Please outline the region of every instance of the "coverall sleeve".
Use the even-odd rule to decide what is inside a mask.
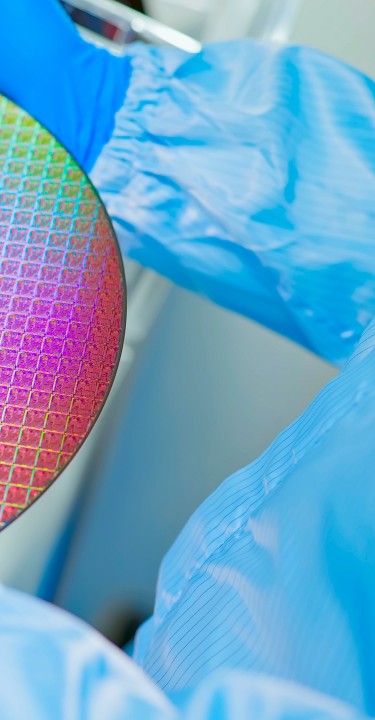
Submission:
[[[131,77],[123,106],[117,113],[113,133],[90,174],[112,217],[124,252],[177,282],[274,329],[339,365],[347,358],[375,312],[375,86],[372,81],[339,61],[305,47],[286,47],[250,41],[208,46],[193,57],[172,49],[136,46],[129,50]]]

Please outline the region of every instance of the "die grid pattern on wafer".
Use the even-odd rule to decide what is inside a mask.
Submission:
[[[120,254],[110,223],[98,197],[82,170],[64,148],[39,124],[16,106],[0,96],[0,529],[16,517],[46,489],[71,459],[91,428],[104,402],[113,379],[123,340],[125,317],[125,287]]]

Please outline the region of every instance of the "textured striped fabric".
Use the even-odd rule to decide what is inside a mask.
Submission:
[[[2,720],[15,720],[26,718],[30,720],[168,720],[258,720],[307,720],[313,716],[323,720],[359,720],[363,717],[354,708],[295,684],[282,682],[274,678],[235,671],[215,673],[207,678],[189,697],[180,698],[179,707],[171,703],[139,668],[127,656],[82,622],[45,603],[17,592],[0,588],[0,691]]]
[[[131,80],[122,109],[118,111],[113,135],[93,168],[92,177],[115,224],[123,251],[186,287],[191,288],[290,337],[335,363],[343,364],[375,313],[375,254],[373,250],[375,227],[375,85],[367,77],[335,60],[308,48],[286,47],[247,41],[208,46],[195,57],[173,49],[136,46],[130,52]]]
[[[375,712],[375,458],[375,323],[371,323],[354,356],[343,372],[328,385],[300,418],[282,433],[259,459],[224,482],[195,513],[164,560],[160,575],[154,616],[139,632],[135,658],[157,684],[171,694],[194,687],[211,671],[220,667],[259,671],[298,682],[348,701],[371,714]]]

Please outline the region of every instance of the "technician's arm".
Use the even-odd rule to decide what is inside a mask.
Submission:
[[[199,55],[189,57],[169,49],[132,48],[130,83],[122,109],[118,112],[112,138],[100,155],[91,174],[116,226],[124,251],[186,287],[191,288],[286,335],[337,364],[347,357],[375,312],[375,84],[347,66],[307,48],[274,46],[247,41],[206,47]]]

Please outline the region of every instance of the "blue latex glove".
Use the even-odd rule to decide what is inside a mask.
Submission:
[[[60,4],[54,0],[0,0],[0,91],[23,107],[61,140],[86,170],[90,170],[105,143],[109,140],[113,130],[115,113],[123,101],[129,79],[129,61],[125,58],[114,57],[105,50],[96,48],[82,39]]]

